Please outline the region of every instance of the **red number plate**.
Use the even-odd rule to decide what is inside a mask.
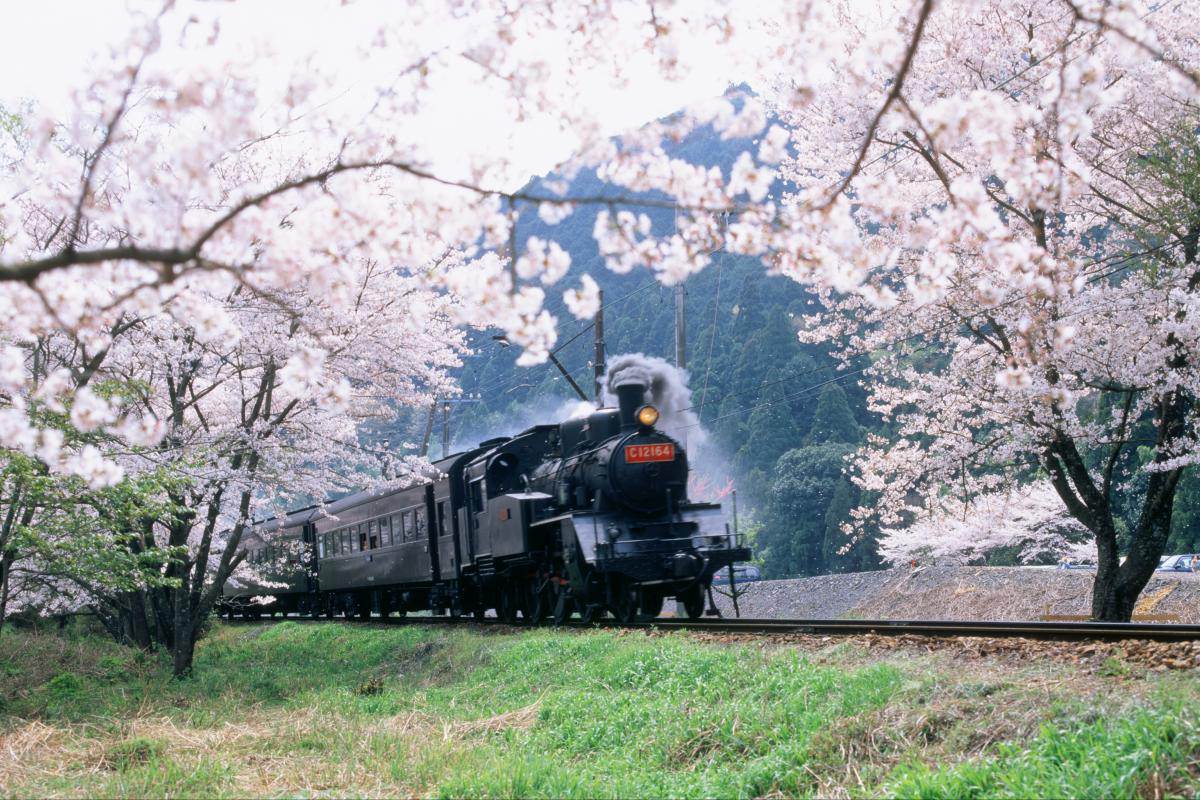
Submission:
[[[675,445],[670,443],[630,445],[625,446],[625,459],[627,463],[668,462],[675,460]]]

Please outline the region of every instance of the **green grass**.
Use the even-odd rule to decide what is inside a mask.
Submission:
[[[0,782],[4,796],[328,796],[367,795],[603,797],[814,796],[837,790],[855,795],[954,796],[1133,796],[1155,785],[1179,793],[1197,791],[1195,715],[1183,700],[1197,687],[1190,677],[1163,681],[1145,709],[1086,721],[1087,708],[1065,692],[1054,704],[1013,680],[955,672],[933,658],[870,659],[852,645],[836,644],[815,657],[790,649],[701,643],[686,636],[538,631],[495,635],[463,629],[289,623],[216,628],[201,644],[192,678],[172,681],[165,661],[102,641],[6,631],[0,642]],[[974,733],[1005,714],[1043,728],[1023,744],[998,744],[973,753]]]
[[[1003,744],[990,756],[950,767],[938,768],[923,764],[904,765],[886,786],[888,796],[924,798],[1137,797],[1196,796],[1200,786],[1200,728],[1193,707],[1197,697],[1167,696],[1151,707],[1123,717],[1044,726],[1032,742]]]

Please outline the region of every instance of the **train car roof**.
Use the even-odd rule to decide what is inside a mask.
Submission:
[[[336,514],[374,500],[424,485],[430,481],[420,481],[401,487],[381,487],[352,493],[326,503],[322,514],[321,507],[315,507],[309,519],[316,519]],[[431,463],[440,473],[446,474],[459,461],[476,453],[476,449],[455,453]]]
[[[423,484],[418,482],[401,487],[381,487],[363,491],[359,491],[328,499],[324,504],[314,504],[301,508],[288,511],[282,515],[257,519],[252,522],[252,529],[260,529],[272,523],[280,523],[279,528],[288,528],[302,525],[313,520],[327,517],[368,502],[413,488]],[[475,448],[452,454],[430,463],[442,473],[447,473],[454,464],[465,457],[475,455],[479,449]]]
[[[251,523],[251,529],[260,529],[275,524],[279,528],[288,528],[302,525],[308,521],[319,507],[318,503],[302,508],[291,510],[282,515],[256,519]]]

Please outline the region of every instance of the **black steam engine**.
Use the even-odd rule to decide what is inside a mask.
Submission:
[[[646,384],[632,380],[615,387],[620,408],[601,408],[585,418],[534,427],[516,436],[485,441],[477,448],[436,462],[441,478],[401,490],[365,492],[256,524],[247,538],[248,557],[260,580],[226,583],[222,607],[225,613],[252,616],[275,612],[369,617],[418,610],[483,616],[492,608],[503,619],[563,622],[576,612],[586,621],[608,611],[622,621],[659,616],[666,598],[678,599],[689,617],[701,616],[714,573],[751,555],[728,528],[718,504],[690,502],[687,496],[688,459],[682,445],[656,428],[660,412],[645,402]]]

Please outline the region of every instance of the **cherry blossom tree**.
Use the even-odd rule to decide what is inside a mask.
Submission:
[[[1089,557],[1095,547],[1087,528],[1070,514],[1052,485],[1043,482],[1015,486],[964,500],[954,495],[942,496],[940,505],[928,511],[907,527],[882,530],[877,549],[884,560],[895,565],[907,564],[912,561],[958,564],[977,563],[1002,550],[1013,555],[1024,564]]]
[[[568,254],[551,240],[516,241],[516,216],[530,209],[552,224],[584,205],[601,206],[594,232],[605,266],[619,272],[645,267],[670,284],[704,268],[717,248],[762,257],[769,269],[813,286],[829,311],[806,335],[847,340],[847,355],[874,353],[875,409],[898,420],[900,439],[869,444],[859,479],[883,498],[878,512],[890,523],[953,485],[972,495],[1043,469],[1069,510],[1095,533],[1100,551],[1095,615],[1125,617],[1148,574],[1180,471],[1190,463],[1193,213],[1174,162],[1194,121],[1197,59],[1194,4],[1037,0],[826,2],[448,2],[413,0],[384,12],[369,4],[342,4],[335,15],[368,20],[351,47],[330,44],[297,61],[222,26],[220,6],[168,2],[94,69],[64,115],[35,107],[21,118],[20,157],[0,159],[0,444],[99,488],[165,459],[195,482],[165,543],[190,549],[171,610],[186,664],[196,625],[218,582],[239,566],[237,542],[261,487],[328,485],[329,469],[309,477],[295,455],[330,441],[351,461],[353,425],[345,410],[358,385],[406,386],[370,342],[371,329],[343,316],[362,296],[380,307],[379,330],[412,322],[408,363],[435,372],[447,361],[441,320],[498,327],[535,364],[556,341],[545,293],[569,268]],[[596,85],[627,87],[642,74],[677,83],[717,58],[760,93],[703,102],[614,140],[588,93]],[[1111,495],[1139,420],[1157,419],[1145,518],[1133,555],[1117,573]],[[427,123],[463,79],[484,86],[515,125],[507,132],[486,131],[451,165],[437,151]],[[512,156],[512,139],[550,129],[568,134],[576,155],[556,167],[566,179],[589,167],[628,195],[568,196],[565,184],[524,190],[530,167]],[[727,138],[758,137],[728,175],[667,156],[661,143],[704,126]],[[63,445],[30,414],[40,395],[69,407],[73,426],[129,440],[131,453]],[[575,315],[595,313],[598,286],[586,275],[562,297]],[[117,404],[88,388],[95,374],[108,372],[140,390]],[[379,294],[359,294],[366,275],[405,284]],[[67,352],[44,371],[37,355],[44,340]],[[671,230],[656,229],[646,211],[673,209]],[[295,70],[263,71],[287,60]]]
[[[1196,188],[1196,50],[1193,4],[1167,3],[1145,8],[1046,3],[988,5],[988,13],[946,5],[928,17],[920,49],[909,63],[904,82],[891,85],[886,113],[809,105],[793,124],[858,149],[859,173],[843,181],[853,194],[852,227],[829,232],[830,240],[853,239],[853,258],[812,266],[778,253],[779,269],[824,287],[828,312],[815,316],[806,337],[844,341],[846,355],[869,355],[873,361],[864,376],[874,410],[896,426],[895,438],[874,437],[859,456],[857,481],[880,498],[876,506],[856,513],[894,527],[937,514],[948,504],[975,508],[985,529],[992,497],[1020,482],[1045,479],[1066,510],[1095,537],[1098,564],[1091,612],[1096,619],[1127,620],[1166,543],[1177,480],[1197,457],[1195,430],[1199,206]],[[1118,561],[1117,495],[1132,492],[1137,471],[1147,472],[1125,562]],[[790,161],[786,171],[800,184],[827,173],[819,147]],[[866,141],[838,133],[856,130],[845,118],[870,120]],[[832,267],[836,272],[819,281],[812,272]]]
[[[103,353],[89,356],[65,336],[55,336],[40,349],[34,373],[63,376],[62,386],[75,382],[68,415],[75,428],[94,428],[118,416],[127,422],[109,426],[108,441],[98,443],[97,461],[121,472],[103,479],[122,488],[161,474],[171,479],[157,484],[158,507],[147,503],[113,523],[93,519],[92,530],[109,532],[97,547],[116,542],[127,558],[162,565],[160,581],[103,581],[73,569],[41,570],[41,584],[63,597],[81,597],[121,637],[143,646],[161,644],[172,649],[177,675],[189,671],[197,632],[229,575],[248,569],[241,540],[253,517],[304,498],[323,499],[330,490],[355,488],[386,480],[411,481],[424,475],[425,462],[402,450],[376,454],[359,440],[359,423],[407,407],[427,405],[435,395],[453,393],[445,370],[456,365],[462,339],[451,318],[453,302],[424,288],[420,281],[372,263],[363,263],[353,285],[331,291],[302,286],[273,303],[230,280],[223,298],[176,295],[171,302],[220,312],[182,324],[179,314],[161,312],[123,321],[107,340]],[[21,504],[28,526],[47,527],[54,509],[45,502]],[[29,574],[44,558],[35,549],[15,550],[17,570]],[[61,535],[78,549],[85,545],[77,526]],[[50,472],[57,462],[43,448],[39,452]],[[91,386],[122,387],[105,398]],[[80,359],[89,367],[85,376],[77,369]]]

